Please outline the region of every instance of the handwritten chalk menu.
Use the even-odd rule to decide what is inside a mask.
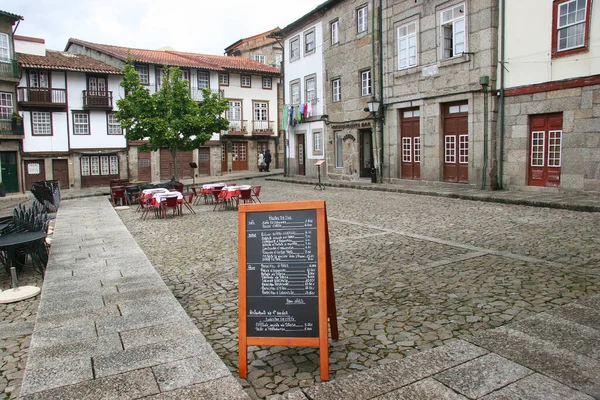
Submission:
[[[296,210],[294,211],[264,212],[251,213],[247,215],[246,228],[246,278],[247,336],[296,337],[318,337],[319,333],[318,308],[317,231],[315,210]]]
[[[244,379],[247,375],[247,346],[318,346],[320,350],[320,375],[322,380],[329,380],[328,349],[328,328],[330,323],[332,339],[337,340],[339,336],[338,332],[325,201],[311,201],[250,204],[240,204],[238,219],[238,250],[239,308],[238,312],[239,328],[239,375]]]

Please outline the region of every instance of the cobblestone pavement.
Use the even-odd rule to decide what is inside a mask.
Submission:
[[[332,379],[399,359],[409,354],[433,347],[554,308],[600,291],[600,214],[469,201],[437,197],[336,188],[316,192],[312,186],[258,180],[251,183],[264,185],[260,196],[263,202],[326,199],[340,333],[340,341],[330,341],[330,366]],[[159,220],[150,217],[142,222],[134,207],[117,211],[129,230],[193,320],[231,370],[237,375],[237,211],[212,211],[212,205],[193,206],[198,214]],[[264,398],[299,387],[311,386],[319,381],[317,348],[251,347],[249,351],[249,376],[242,383],[251,398]]]

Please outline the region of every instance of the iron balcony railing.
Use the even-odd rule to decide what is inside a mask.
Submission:
[[[112,109],[113,105],[112,104],[113,100],[112,95],[112,91],[93,91],[83,90],[83,105],[84,109]]]
[[[66,106],[66,89],[42,88],[20,87],[19,86],[17,94],[18,102],[24,105],[35,105],[58,106]]]
[[[5,135],[23,135],[24,133],[23,127],[22,120],[17,121],[13,120],[0,120],[0,134]]]
[[[272,134],[273,132],[273,121],[268,121],[254,120],[253,123],[253,130],[252,130],[254,134]]]
[[[247,120],[229,120],[229,127],[227,133],[232,134],[247,134]]]
[[[20,74],[18,64],[16,58],[0,58],[0,78],[19,78]]]

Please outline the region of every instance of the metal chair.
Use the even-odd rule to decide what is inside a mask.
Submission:
[[[260,204],[261,202],[259,198],[261,190],[261,186],[253,186],[252,188],[253,194],[253,196]]]
[[[182,213],[181,204],[179,204],[177,196],[167,196],[161,201],[160,205],[162,213],[166,219],[167,212],[168,208],[173,210],[173,215],[178,215],[182,216]]]

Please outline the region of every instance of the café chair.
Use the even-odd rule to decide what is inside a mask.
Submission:
[[[181,206],[178,202],[177,196],[168,196],[163,199],[160,204],[161,210],[164,217],[166,218],[168,208],[173,210],[173,215],[178,215],[182,216],[182,211]]]
[[[112,188],[111,189],[111,198],[113,205],[113,206],[117,206],[117,201],[119,201],[120,205],[124,205],[128,204],[126,192],[124,187],[114,187]]]
[[[213,211],[217,210],[217,206],[220,209],[227,206],[228,199],[227,198],[228,192],[227,190],[213,189],[213,191],[212,192],[215,200],[215,204],[213,210]]]
[[[252,197],[252,190],[250,189],[244,189],[239,191],[241,192],[237,198],[238,205],[240,201],[241,201],[245,202],[243,203],[254,202],[254,199]]]
[[[260,204],[261,202],[259,198],[261,190],[261,186],[260,185],[258,186],[253,186],[252,188],[253,194],[253,196]]]

